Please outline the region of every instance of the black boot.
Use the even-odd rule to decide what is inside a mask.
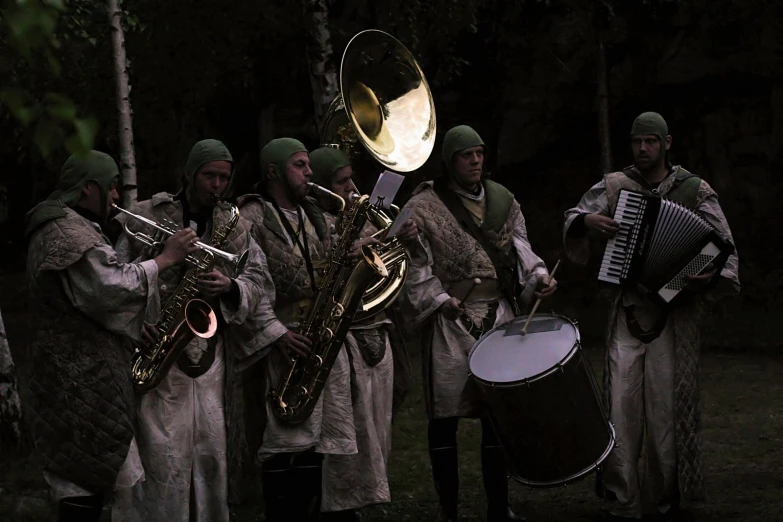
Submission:
[[[435,488],[439,497],[439,509],[437,521],[441,522],[456,522],[458,518],[458,498],[459,486],[458,463],[458,455],[456,447],[433,449],[429,450]]]
[[[58,522],[98,522],[101,516],[103,505],[103,495],[92,495],[94,496],[72,497],[65,498],[59,501],[58,518]]]
[[[482,446],[481,453],[482,476],[488,504],[487,517],[488,522],[522,521],[527,519],[513,512],[508,501],[508,484],[507,473],[503,449],[498,446]]]
[[[310,451],[297,456],[295,463],[292,487],[297,491],[297,503],[302,504],[296,508],[300,514],[298,520],[305,522],[315,522],[319,521],[322,495],[322,469],[323,455]],[[288,520],[292,520],[289,514]]]
[[[292,484],[291,477],[293,473],[288,462],[283,463],[279,461],[273,462],[274,457],[267,463],[265,463],[261,473],[263,494],[265,507],[266,522],[283,522],[289,520],[289,515],[291,500],[293,497],[291,493]]]

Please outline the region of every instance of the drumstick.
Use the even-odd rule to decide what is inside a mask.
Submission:
[[[475,278],[473,279],[473,283],[472,285],[464,296],[461,300],[461,304],[464,304],[465,302],[470,296],[477,285],[481,284],[481,279],[479,278]]]
[[[526,331],[531,320],[533,316],[536,312],[543,298],[538,298],[525,323],[522,330],[521,329],[520,335],[526,335]],[[553,278],[556,271],[560,263],[560,260],[558,260],[555,266],[550,274],[550,281],[552,277]]]

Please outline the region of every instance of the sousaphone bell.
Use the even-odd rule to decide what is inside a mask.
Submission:
[[[407,173],[417,170],[427,161],[433,149],[436,135],[436,113],[430,88],[419,65],[406,47],[393,36],[378,30],[365,30],[354,36],[345,49],[340,68],[340,92],[331,103],[324,120],[321,132],[321,145],[338,148],[346,153],[354,165],[363,155],[362,149],[376,161],[391,171]],[[402,243],[395,237],[387,241],[377,250],[389,271],[389,275],[368,286],[354,320],[358,322],[381,312],[391,304],[402,289],[408,270],[409,261]],[[394,221],[386,211],[372,206],[369,217],[380,230],[376,235],[382,235]],[[394,216],[400,211],[393,204],[391,209]]]

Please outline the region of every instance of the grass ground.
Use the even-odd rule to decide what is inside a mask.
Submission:
[[[706,353],[703,357],[702,376],[702,399],[704,452],[709,502],[692,510],[700,521],[783,521],[783,452],[781,448],[783,424],[783,361],[771,354]],[[390,467],[390,475],[393,503],[364,509],[361,520],[376,522],[385,521],[426,520],[435,514],[436,498],[431,478],[426,446],[426,421],[420,386],[417,382],[395,422]],[[532,490],[511,482],[511,497],[515,508],[525,513],[531,521],[587,521],[600,511],[601,504],[594,494],[594,483],[591,476],[568,487],[546,490]],[[4,455],[0,465],[0,521],[54,520],[47,511],[45,488],[35,467],[24,455]],[[463,521],[483,520],[485,505],[479,465],[479,427],[477,421],[463,421],[459,430],[461,494],[460,508]],[[247,505],[232,509],[235,522],[255,522],[264,520],[257,505]],[[598,350],[586,350],[597,372],[600,367]]]
[[[691,510],[701,521],[783,521],[783,362],[774,355],[707,353],[703,357],[702,374],[702,419],[708,502]],[[393,503],[367,508],[362,512],[362,521],[428,521],[435,514],[437,501],[431,477],[426,444],[426,420],[420,384],[417,382],[395,422],[390,466],[389,470]],[[532,490],[511,481],[510,494],[514,506],[532,521],[588,521],[600,511],[603,505],[594,493],[593,475],[567,487],[543,490]],[[463,522],[484,520],[485,504],[479,457],[480,428],[478,421],[463,420],[459,432],[461,496],[460,512]],[[251,509],[238,510],[238,521],[245,522],[264,520]],[[600,350],[586,350],[600,380]]]

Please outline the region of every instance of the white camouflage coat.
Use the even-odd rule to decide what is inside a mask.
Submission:
[[[262,462],[275,454],[304,451],[311,449],[323,454],[351,455],[357,452],[350,388],[350,367],[346,351],[340,350],[314,410],[307,420],[297,425],[289,425],[282,422],[273,414],[267,392],[279,384],[290,368],[290,361],[281,350],[270,347],[263,352],[263,384],[257,392],[263,399],[266,412],[264,433],[257,459]],[[258,323],[270,344],[291,329],[296,330],[308,314],[314,295],[309,275],[300,249],[287,232],[270,201],[266,201],[259,195],[242,196],[239,203],[241,212],[252,224],[253,237],[267,256],[270,271],[275,287],[274,296],[270,296],[271,307],[257,313],[253,320]],[[320,283],[327,260],[334,225],[309,199],[301,207],[308,243],[308,248],[315,272],[316,284]],[[298,230],[297,213],[293,211],[283,211],[294,230]]]
[[[479,243],[463,229],[435,192],[430,181],[419,186],[405,207],[414,209],[412,217],[420,231],[421,246],[412,252],[412,262],[401,300],[401,309],[411,327],[417,329],[425,325],[422,339],[424,380],[429,418],[478,417],[483,413],[476,390],[468,374],[469,353],[475,341],[463,322],[445,319],[437,310],[451,295],[463,301],[475,277],[483,281],[473,291],[465,303],[466,313],[474,322],[485,316],[490,303],[498,302],[495,326],[514,318],[515,313],[511,305],[503,296],[491,261]],[[515,248],[517,260],[517,275],[523,290],[523,306],[530,301],[539,276],[548,275],[544,262],[534,253],[528,240],[524,217],[518,203],[514,200],[500,230],[488,232],[489,239],[501,249]],[[487,212],[484,187],[477,197],[455,189],[466,205],[473,201],[472,212]]]
[[[65,296],[73,307],[110,331],[138,341],[141,335],[141,327],[146,310],[157,309],[159,305],[157,282],[158,270],[157,262],[151,260],[136,264],[125,261],[114,251],[99,225],[83,217],[71,209],[66,209],[66,221],[75,222],[82,227],[90,227],[103,242],[98,241],[83,253],[80,259],[66,268],[57,272]],[[145,476],[137,445],[137,436],[131,440],[128,453],[112,488],[118,490],[132,486]],[[52,498],[56,501],[66,497],[89,496],[94,493],[52,472],[44,471],[44,477],[50,486]],[[78,237],[74,241],[89,242],[90,238]]]
[[[735,252],[728,260],[720,274],[720,281],[714,289],[691,302],[672,310],[660,335],[647,345],[636,338],[629,331],[624,307],[632,306],[642,329],[650,329],[661,313],[648,299],[634,291],[618,292],[610,316],[607,335],[604,388],[606,405],[616,431],[617,445],[604,464],[602,486],[616,496],[619,502],[611,509],[615,515],[641,517],[643,494],[664,511],[672,505],[677,487],[685,500],[703,500],[704,491],[699,432],[698,384],[700,329],[709,302],[722,294],[739,293],[738,260]],[[568,232],[575,219],[581,214],[596,214],[613,217],[620,188],[648,193],[653,189],[634,168],[621,172],[611,173],[587,191],[578,205],[565,213],[564,240],[567,254],[572,261],[584,265],[592,254],[599,256],[604,245],[592,243],[587,235],[576,237]],[[696,192],[695,212],[707,220],[722,235],[731,241],[731,232],[715,193],[706,181],[702,180]],[[675,187],[681,167],[675,167],[656,189],[665,198]],[[645,478],[637,471],[642,439],[647,440]],[[640,489],[641,483],[646,484],[647,492]]]
[[[326,455],[323,466],[322,512],[349,510],[391,501],[387,470],[389,453],[391,446],[393,386],[394,378],[394,362],[388,331],[391,322],[383,312],[376,316],[352,325],[345,342],[350,363],[351,397],[358,453],[351,455]],[[378,230],[368,223],[361,237],[367,237]]]
[[[260,356],[265,340],[252,332],[248,322],[249,315],[266,305],[264,294],[272,288],[264,254],[251,238],[249,225],[241,218],[222,250],[235,253],[248,249],[248,259],[242,272],[236,276],[223,264],[217,263],[216,268],[235,280],[239,291],[239,303],[230,303],[224,297],[209,300],[214,311],[222,319],[214,338],[209,340],[194,338],[182,354],[195,364],[209,355],[209,342],[214,341],[214,358],[206,372],[194,378],[184,373],[175,362],[163,380],[154,390],[139,396],[137,437],[147,480],[115,495],[113,514],[114,522],[156,520],[171,522],[229,522],[228,502],[231,489],[239,489],[242,467],[250,462],[244,437],[241,371]],[[182,223],[182,206],[169,194],[161,193],[140,204],[132,211],[160,222],[166,217],[175,223]],[[119,258],[127,260],[144,259],[155,254],[123,232],[116,245]],[[161,273],[159,285],[162,304],[176,289],[186,268],[182,266]],[[226,222],[228,211],[217,206],[201,240],[208,243],[213,230]],[[161,308],[149,311],[146,321],[156,323]]]

